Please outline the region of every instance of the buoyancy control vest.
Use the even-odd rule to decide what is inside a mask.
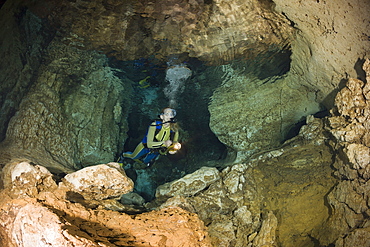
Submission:
[[[145,148],[148,148],[147,143],[148,139],[148,135],[149,129],[151,126],[155,126],[156,128],[154,136],[154,138],[156,141],[160,141],[162,140],[157,140],[156,137],[161,130],[163,126],[163,122],[159,120],[155,120],[155,123],[150,124],[148,129],[145,135],[142,140],[142,142]],[[174,131],[170,129],[170,139],[173,140],[175,132]],[[159,149],[161,148],[156,148]]]

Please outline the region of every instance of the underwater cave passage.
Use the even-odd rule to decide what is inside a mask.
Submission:
[[[220,85],[222,74],[215,73],[214,67],[206,65],[196,58],[182,58],[180,63],[173,66],[183,66],[191,71],[191,75],[184,81],[179,81],[180,85],[173,86],[177,91],[169,91],[176,96],[171,99],[176,101],[175,108],[177,112],[176,120],[180,127],[180,141],[183,147],[174,155],[160,156],[152,166],[148,167],[138,165],[133,162],[126,170],[127,174],[135,181],[135,191],[149,201],[153,198],[157,186],[174,180],[193,172],[203,166],[222,166],[223,160],[227,155],[227,147],[221,143],[209,127],[210,115],[208,108],[209,100],[214,90]],[[152,57],[139,59],[132,61],[122,61],[111,59],[109,63],[116,76],[121,80],[124,85],[130,85],[132,92],[128,102],[123,107],[129,108],[126,119],[128,125],[126,129],[125,138],[122,143],[118,143],[117,159],[122,152],[133,151],[146,134],[150,124],[157,119],[161,109],[168,106],[172,103],[169,98],[168,91],[169,82],[166,73],[169,63],[159,61]]]
[[[168,61],[160,61],[153,56],[148,58],[142,58],[131,61],[121,61],[111,58],[109,62],[115,73],[125,85],[131,85],[132,91],[129,102],[125,107],[129,107],[127,118],[128,127],[125,140],[118,144],[119,148],[117,157],[124,151],[133,151],[138,144],[146,134],[149,124],[158,117],[159,111],[163,108],[171,105],[175,100],[175,108],[178,113],[176,117],[181,129],[180,140],[183,146],[177,154],[159,158],[153,166],[147,168],[143,167],[130,167],[127,171],[128,175],[135,180],[135,190],[147,200],[151,200],[154,196],[156,186],[172,181],[195,171],[203,166],[214,166],[222,169],[226,164],[225,160],[229,159],[233,151],[221,142],[209,127],[210,115],[208,108],[210,99],[214,92],[222,83],[224,73],[220,66],[210,66],[195,58],[191,58],[184,54],[176,54],[168,57]],[[267,51],[252,59],[242,59],[230,61],[230,65],[248,77],[255,77],[262,81],[272,83],[286,74],[290,69],[292,51],[289,45],[283,49]],[[171,95],[167,95],[169,82],[166,73],[171,66],[181,66],[190,70],[192,75],[174,87],[178,91],[172,92],[175,96],[170,101]],[[297,134],[303,122],[294,125],[284,139],[290,138]]]

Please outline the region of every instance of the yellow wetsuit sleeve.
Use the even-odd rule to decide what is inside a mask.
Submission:
[[[149,128],[147,136],[147,147],[150,148],[158,148],[164,145],[164,141],[166,140],[162,141],[158,142],[159,141],[155,141],[155,135],[156,129],[155,122],[153,122],[151,126]]]
[[[177,130],[174,135],[173,142],[173,143],[177,143],[178,141],[179,133]]]

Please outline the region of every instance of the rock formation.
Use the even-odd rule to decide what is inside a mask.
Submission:
[[[235,165],[224,169],[220,175],[220,179],[209,185],[208,189],[198,193],[197,186],[207,181],[199,182],[199,174],[189,174],[186,184],[179,179],[157,189],[157,201],[167,200],[162,206],[176,205],[198,214],[208,227],[213,246],[315,246],[314,239],[323,246],[334,244],[338,246],[370,246],[368,218],[369,206],[368,202],[369,192],[368,183],[369,179],[370,151],[368,141],[369,129],[369,98],[370,60],[366,60],[363,67],[366,72],[366,82],[356,79],[349,79],[346,86],[336,95],[335,106],[329,118],[321,119],[309,116],[298,136],[286,142],[281,148],[252,156],[248,163]],[[169,199],[170,193],[164,194],[161,189],[174,186],[178,192]],[[189,195],[193,188],[195,192]],[[333,165],[335,170],[333,176]]]
[[[191,174],[189,174],[178,180],[159,186],[156,191],[156,197],[171,197],[179,195],[191,196],[207,188],[210,184],[219,179],[219,173],[217,169],[213,167],[203,167]]]
[[[125,111],[121,105],[125,98],[124,88],[106,65],[106,59],[99,54],[81,51],[61,44],[57,41],[49,45],[48,50],[47,62],[40,67],[34,83],[19,106],[19,110],[9,123],[3,150],[3,157],[17,157],[21,152],[21,157],[26,157],[36,161],[44,166],[51,168],[55,172],[69,172],[82,167],[81,164],[95,164],[107,160],[113,160],[113,154],[118,151],[116,142],[120,139],[120,128],[117,123],[121,122]],[[81,58],[85,61],[78,66],[69,65],[79,63]],[[57,71],[64,70],[62,74]]]
[[[100,165],[89,167],[87,167],[70,174],[67,174],[63,179],[62,186],[67,187],[71,191],[79,194],[86,199],[103,200],[109,198],[115,198],[132,191],[133,189],[133,183],[131,179],[127,178],[125,173],[121,167],[121,166],[116,163],[109,163],[108,166],[104,165]],[[113,167],[109,167],[110,164]]]
[[[312,232],[325,223],[329,215],[329,210],[325,204],[325,196],[330,192],[336,181],[332,176],[330,149],[325,145],[323,133],[323,124],[317,119],[307,124],[311,127],[309,133],[303,133],[295,139],[276,150],[257,155],[247,163],[235,165],[223,170],[218,181],[211,184],[207,190],[191,195],[185,193],[177,195],[167,200],[164,205],[175,205],[191,211],[198,214],[208,227],[213,246],[314,246],[311,240]],[[186,186],[181,180],[171,183],[178,186],[177,191],[184,191],[181,185]],[[194,177],[194,186],[201,183]],[[190,181],[186,187],[187,191],[191,190]],[[157,200],[161,201],[162,197],[159,192]],[[309,135],[315,135],[315,138],[308,139]]]
[[[133,216],[111,210],[107,210],[101,207],[103,199],[109,197],[119,199],[120,195],[132,189],[132,181],[121,188],[113,188],[106,190],[93,186],[102,184],[91,182],[98,177],[103,175],[100,171],[98,175],[91,172],[87,173],[79,172],[69,174],[70,177],[74,177],[74,181],[82,183],[90,181],[90,189],[86,188],[80,194],[63,183],[57,184],[51,179],[52,175],[44,168],[24,162],[8,164],[3,171],[3,181],[6,181],[5,187],[1,192],[0,242],[2,246],[12,247],[27,246],[111,246],[211,246],[203,224],[196,215],[175,207],[170,207]],[[120,179],[131,181],[124,173],[117,163],[118,168],[109,168],[115,170],[105,180],[113,186],[117,186],[116,181]],[[100,205],[91,205],[90,198],[85,195],[95,194],[94,199],[100,201]],[[91,166],[90,170],[98,172],[107,165]],[[78,204],[75,200],[77,193],[81,198]]]
[[[85,49],[95,49],[113,55],[122,60],[132,60],[152,54],[156,55],[160,59],[164,59],[173,54],[187,53],[192,57],[196,57],[213,64],[221,64],[218,60],[227,61],[240,57],[253,57],[268,51],[276,51],[288,45],[291,34],[293,30],[284,16],[272,10],[274,2],[253,0],[228,2],[220,1],[205,1],[201,0],[187,1],[165,0],[167,1],[129,1],[124,4],[120,1],[112,1],[76,2],[62,1],[54,4],[53,14],[46,13],[65,33],[65,43]]]
[[[243,74],[243,71],[233,69],[232,66],[225,65],[223,68],[225,76],[221,86],[214,91],[209,109],[211,114],[210,123],[211,128],[221,141],[238,153],[237,161],[242,161],[247,157],[261,150],[279,146],[286,138],[290,129],[303,118],[308,115],[313,114],[321,110],[319,104],[315,101],[316,95],[315,90],[291,81],[287,79],[281,79],[270,83],[269,79],[261,80],[248,74]]]
[[[237,151],[240,160],[259,150],[278,145],[287,139],[290,130],[307,116],[333,107],[335,94],[340,90],[339,82],[350,78],[365,78],[361,68],[362,63],[369,50],[369,40],[366,36],[369,28],[369,21],[366,12],[369,7],[368,1],[351,2],[343,1],[330,2],[325,1],[307,2],[298,1],[288,2],[278,0],[274,1],[277,11],[285,14],[289,19],[296,30],[294,38],[291,42],[291,57],[290,70],[283,76],[264,77],[256,76],[255,70],[260,71],[261,67],[257,68],[248,63],[238,67],[230,65],[223,66],[224,73],[221,86],[213,94],[210,109],[211,114],[210,125],[221,141]],[[274,58],[270,58],[262,67],[261,73],[268,74],[272,69],[267,64]]]
[[[331,227],[331,231],[324,237],[322,233],[318,233],[320,237],[325,239],[324,243],[329,243],[336,239],[335,246],[370,246],[370,241],[369,220],[367,216],[369,213],[369,186],[370,144],[369,140],[370,128],[370,60],[366,60],[363,67],[366,74],[366,82],[356,79],[352,79],[348,80],[346,87],[339,92],[336,98],[336,103],[337,109],[333,112],[333,116],[328,119],[328,128],[330,132],[335,138],[336,142],[330,143],[337,154],[334,165],[336,170],[335,175],[339,180],[338,185],[332,190],[328,196],[328,202],[333,212],[328,222]]]
[[[346,79],[359,77],[365,81],[365,76],[361,68],[369,48],[368,30],[369,26],[367,11],[369,7],[369,1],[352,1],[340,0],[335,2],[331,1],[320,0],[309,2],[298,1],[288,2],[281,0],[274,0],[277,11],[284,12],[297,30],[296,38],[292,43],[292,66],[291,81],[298,81],[305,85],[309,85],[315,89],[319,89],[317,93],[318,102],[322,101],[323,104],[330,108],[333,107],[333,100],[336,94],[341,88],[337,86],[341,80]]]

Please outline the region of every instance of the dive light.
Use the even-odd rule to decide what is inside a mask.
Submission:
[[[168,146],[168,153],[173,154],[174,154],[179,150],[181,149],[181,144],[179,143],[174,143],[176,144],[172,144],[169,148]]]

